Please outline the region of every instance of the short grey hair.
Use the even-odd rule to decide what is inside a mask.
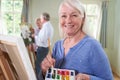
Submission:
[[[50,15],[48,13],[44,12],[45,13],[42,13],[43,18],[47,21],[51,20],[50,19]]]
[[[68,5],[74,8],[79,11],[82,16],[85,17],[85,9],[83,5],[80,1],[81,0],[65,0],[60,4],[59,11],[60,14],[60,10],[62,6],[63,5]]]

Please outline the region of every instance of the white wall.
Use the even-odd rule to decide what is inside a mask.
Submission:
[[[115,1],[112,0],[108,2],[109,6],[108,4],[108,17],[107,30],[107,48],[105,49],[110,60],[112,63],[112,56],[114,49],[114,32],[115,26],[114,28],[115,24]]]
[[[108,15],[108,19],[107,34],[107,46],[106,51],[110,60],[112,67],[115,73],[116,72],[120,77],[120,61],[119,63],[120,59],[120,14],[119,16],[120,13],[119,6],[120,8],[119,3],[120,5],[120,0],[110,0],[109,4],[108,8],[109,6],[108,13],[109,11]]]
[[[54,28],[54,37],[53,42],[54,44],[56,40],[60,39],[58,28],[58,8],[61,1],[62,0],[32,0],[32,5],[31,3],[32,8],[31,6],[31,12],[29,13],[32,13],[31,22],[34,27],[35,25],[35,19],[40,16],[40,14],[44,12],[48,12],[49,13],[51,18],[51,22]]]
[[[115,7],[115,30],[114,39],[115,37],[114,44],[115,42],[114,47],[115,50],[114,51],[116,52],[116,56],[112,55],[115,57],[113,57],[113,61],[117,63],[113,65],[116,69],[116,71],[119,75],[120,77],[120,8],[119,10],[120,4],[120,0],[116,0]]]

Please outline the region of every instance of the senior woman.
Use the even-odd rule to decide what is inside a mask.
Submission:
[[[109,61],[104,51],[99,42],[88,35],[83,31],[83,29],[85,26],[86,15],[85,10],[82,3],[78,0],[65,0],[60,4],[59,11],[59,22],[60,28],[63,34],[64,38],[56,42],[53,49],[52,54],[52,58],[50,54],[46,56],[46,57],[42,62],[40,65],[41,65],[42,73],[41,71],[42,75],[41,77],[45,75],[46,71],[52,66],[56,67],[54,68],[75,70],[75,75],[76,73],[75,80],[113,80],[113,77]]]

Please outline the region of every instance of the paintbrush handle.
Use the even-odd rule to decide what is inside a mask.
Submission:
[[[51,54],[52,57],[52,50],[50,44],[50,38],[48,38],[48,42],[49,54]],[[55,66],[53,65],[50,67],[53,68]]]

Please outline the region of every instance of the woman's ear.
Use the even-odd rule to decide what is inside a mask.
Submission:
[[[86,16],[84,12],[84,17],[82,18],[81,29],[82,29],[85,22],[85,18]]]
[[[85,21],[86,15],[84,11],[84,16],[82,22],[83,20],[82,24],[83,26]]]
[[[84,11],[83,23],[84,24],[86,16],[85,12]]]

